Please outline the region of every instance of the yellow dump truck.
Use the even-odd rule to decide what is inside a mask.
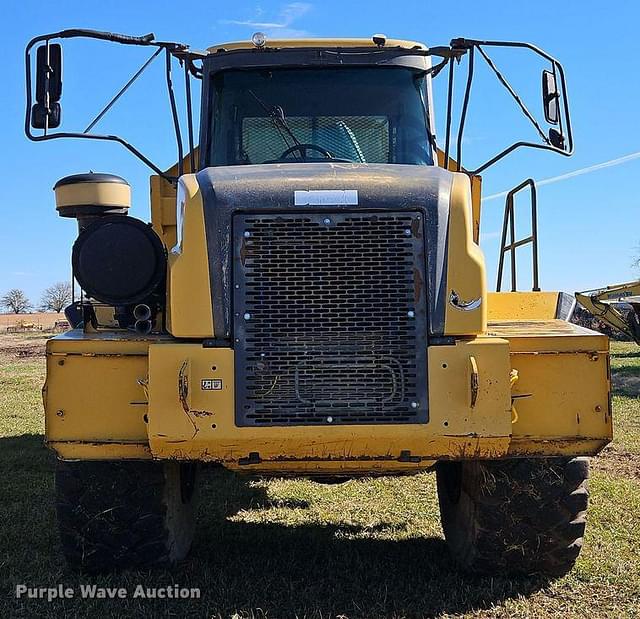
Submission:
[[[567,573],[583,545],[589,460],[612,439],[608,338],[568,322],[575,299],[563,293],[539,291],[536,268],[533,292],[488,292],[484,257],[479,245],[482,171],[517,148],[534,147],[569,156],[573,147],[564,73],[559,61],[531,44],[460,39],[438,48],[376,35],[369,39],[270,40],[259,32],[249,41],[219,45],[199,53],[182,44],[87,30],[69,30],[35,37],[26,49],[27,102],[26,133],[33,141],[78,137],[119,142],[151,167],[151,224],[129,216],[130,186],[120,175],[85,173],[64,177],[54,186],[57,213],[78,221],[79,233],[72,250],[73,275],[84,293],[65,311],[73,329],[48,341],[45,395],[46,443],[56,454],[57,513],[64,552],[71,567],[92,571],[152,565],[182,560],[191,546],[197,465],[210,462],[250,476],[309,476],[320,481],[436,470],[444,533],[453,557],[463,569],[479,572]],[[164,171],[123,137],[91,133],[133,78],[84,131],[61,131],[62,49],[58,39],[88,38],[151,49],[153,58],[164,58],[177,146],[177,165]],[[473,170],[462,167],[462,139],[476,59],[485,62],[537,130],[539,142],[517,141]],[[488,53],[496,47],[526,50],[547,66],[542,75],[542,121],[537,121]],[[431,80],[449,72],[445,135],[436,136]],[[455,67],[467,66],[458,133],[453,132]],[[503,255],[537,238],[513,238],[513,204],[507,203]],[[181,126],[173,83],[177,64],[184,70],[186,123]],[[192,80],[202,82],[198,138],[193,123]]]

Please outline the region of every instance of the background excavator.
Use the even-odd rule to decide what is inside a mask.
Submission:
[[[640,346],[640,280],[632,282],[608,286],[604,288],[576,293],[576,300],[586,309],[597,318],[608,325],[632,338]]]

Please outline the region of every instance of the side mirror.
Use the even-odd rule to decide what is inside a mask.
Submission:
[[[61,110],[59,102],[62,92],[62,49],[60,44],[45,44],[38,47],[36,57],[36,100],[31,113],[31,124],[33,128],[41,129],[58,127],[61,120]]]
[[[562,150],[566,150],[566,145],[564,136],[560,132],[553,128],[550,128],[548,134],[549,140],[553,146],[557,148]]]
[[[557,86],[555,74],[553,72],[543,69],[542,76],[543,108],[546,121],[550,124],[556,125],[559,121],[559,112],[558,105],[560,97]]]

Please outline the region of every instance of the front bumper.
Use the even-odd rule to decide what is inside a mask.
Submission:
[[[121,333],[86,334],[77,330],[49,340],[47,351],[47,382],[44,392],[47,442],[62,459],[114,459],[137,458],[178,459],[217,462],[230,468],[277,474],[366,474],[401,473],[428,468],[435,460],[595,454],[612,439],[607,338],[560,320],[524,321],[506,321],[490,326],[489,335],[428,347],[429,422],[420,424],[239,427],[235,425],[234,396],[234,351],[226,348],[204,348],[200,342],[179,342],[169,337],[137,339]]]

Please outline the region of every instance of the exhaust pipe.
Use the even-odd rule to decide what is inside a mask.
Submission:
[[[142,335],[147,335],[151,333],[152,329],[152,324],[151,320],[146,319],[144,320],[137,320],[134,325],[134,329],[137,334]]]
[[[139,304],[134,307],[133,314],[134,318],[138,321],[149,321],[151,317],[151,310],[149,306],[145,304]]]

